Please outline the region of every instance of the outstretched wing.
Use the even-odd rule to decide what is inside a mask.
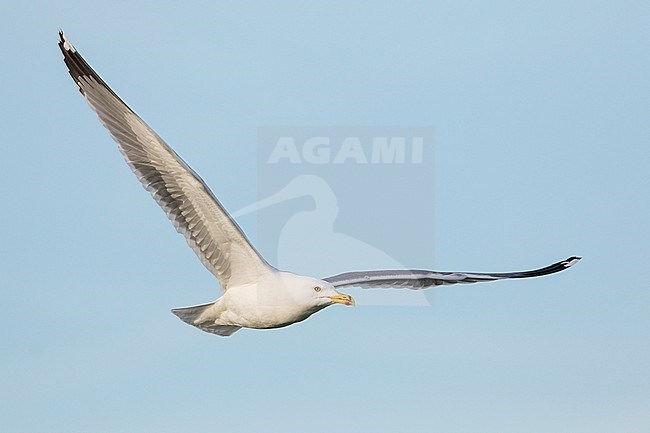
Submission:
[[[70,74],[88,103],[117,143],[126,161],[143,185],[163,209],[178,232],[184,235],[188,243],[208,270],[219,279],[222,289],[257,280],[259,275],[272,269],[254,249],[238,226],[225,210],[202,179],[138,116],[121,100],[88,64],[60,31],[59,45]]]
[[[459,272],[442,272],[422,270],[384,270],[361,272],[349,272],[323,279],[336,287],[391,288],[403,288],[418,290],[434,286],[492,281],[504,279],[514,279],[535,277],[547,275],[562,271],[570,267],[579,261],[582,257],[571,257],[563,261],[541,268],[529,271],[506,273],[481,273]]]

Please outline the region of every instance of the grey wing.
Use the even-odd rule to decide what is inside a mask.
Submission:
[[[230,286],[257,280],[258,275],[271,269],[264,259],[257,253],[238,226],[225,210],[201,178],[139,117],[121,100],[87,63],[61,32],[59,45],[70,74],[88,103],[118,145],[126,161],[143,185],[163,209],[178,232],[184,235],[188,243],[208,270],[218,278],[224,291]]]
[[[535,277],[547,275],[563,271],[578,262],[581,258],[575,256],[542,268],[528,271],[505,273],[482,273],[460,272],[442,272],[423,270],[382,270],[362,272],[349,272],[323,279],[336,287],[391,288],[403,288],[418,290],[434,286],[448,285],[462,283],[471,283],[493,281],[504,279],[514,279]]]

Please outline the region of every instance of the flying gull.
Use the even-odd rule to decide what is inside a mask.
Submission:
[[[352,297],[336,290],[345,287],[402,288],[418,290],[433,286],[535,277],[556,273],[574,265],[581,257],[572,257],[546,267],[529,271],[504,273],[441,272],[425,270],[382,270],[346,273],[321,279],[278,270],[266,262],[250,243],[238,225],[226,211],[202,179],[138,116],[129,108],[89,65],[60,30],[59,46],[70,74],[84,97],[116,142],[126,161],[140,181],[162,208],[178,232],[182,234],[206,268],[217,278],[224,293],[216,302],[171,310],[181,320],[207,332],[227,337],[243,327],[258,329],[278,328],[302,321],[320,310],[334,304],[355,305]]]

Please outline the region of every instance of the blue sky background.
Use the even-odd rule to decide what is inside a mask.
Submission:
[[[647,432],[650,428],[650,289],[646,278],[649,261],[650,67],[650,4],[640,1],[506,2],[318,2],[132,2],[4,2],[0,7],[2,62],[0,191],[4,199],[0,240],[1,301],[0,424],[6,432],[358,432]],[[390,221],[410,240],[419,235],[417,224],[399,224],[421,208],[435,216],[433,244],[437,270],[501,271],[527,269],[577,254],[585,259],[571,271],[541,279],[438,289],[433,307],[329,308],[297,326],[275,331],[241,331],[228,340],[205,334],[178,321],[168,309],[216,298],[216,283],[130,173],[118,151],[69,78],[56,44],[59,26],[113,88],[201,174],[228,209],[236,210],[257,199],[257,130],[262,125],[419,125],[435,129],[434,190],[396,177],[398,187],[435,197],[408,208],[390,210]],[[256,219],[243,219],[242,227],[256,240]],[[382,208],[373,207],[368,218],[380,218]],[[373,235],[379,240],[391,226],[385,225]],[[368,237],[371,225],[356,225]]]

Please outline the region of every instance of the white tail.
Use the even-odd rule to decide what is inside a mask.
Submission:
[[[205,304],[190,307],[174,309],[171,312],[185,322],[204,331],[222,336],[229,336],[242,328],[238,326],[222,325],[216,324],[211,320],[202,321],[201,317],[206,310],[214,305],[215,301],[211,303]]]

